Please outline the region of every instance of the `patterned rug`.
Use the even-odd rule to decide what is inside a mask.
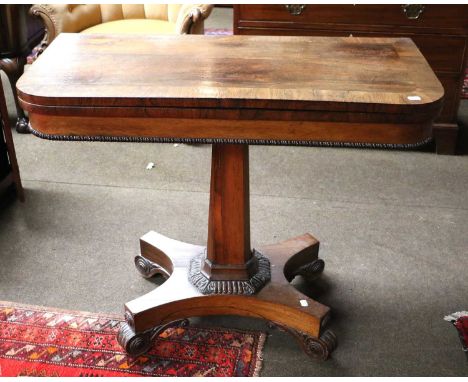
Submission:
[[[150,350],[146,354],[134,358],[127,356],[116,340],[116,334],[123,319],[118,316],[46,308],[0,301],[0,377],[15,376],[50,376],[71,377],[146,376],[215,376],[219,377],[232,376],[258,376],[261,365],[263,345],[265,340],[265,333],[225,329],[213,329],[190,327],[171,328],[161,333]]]
[[[460,312],[457,312],[445,317],[445,320],[453,323],[457,330],[459,335],[463,350],[468,360],[468,311],[464,311]]]

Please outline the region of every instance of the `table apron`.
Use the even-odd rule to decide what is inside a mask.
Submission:
[[[110,140],[98,138],[111,137],[127,137],[129,141],[145,141],[145,138],[154,138],[153,141],[181,141],[193,139],[202,142],[206,140],[208,144],[217,139],[242,143],[261,143],[266,140],[270,145],[275,141],[280,141],[285,143],[302,141],[329,142],[371,143],[382,144],[416,144],[430,138],[432,133],[432,121],[413,123],[358,123],[323,121],[310,121],[244,120],[202,119],[178,118],[147,118],[59,116],[30,113],[30,120],[31,128],[40,136],[51,139],[76,140]]]

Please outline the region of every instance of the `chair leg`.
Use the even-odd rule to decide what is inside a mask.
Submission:
[[[19,57],[13,59],[7,58],[0,60],[0,70],[3,70],[6,74],[9,80],[12,91],[16,109],[17,113],[17,118],[16,129],[18,133],[30,133],[29,128],[29,124],[24,112],[19,104],[16,88],[16,83],[24,71],[25,59],[20,57]]]

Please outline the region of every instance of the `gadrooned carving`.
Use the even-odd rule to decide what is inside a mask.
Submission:
[[[323,147],[360,148],[372,149],[410,150],[424,146],[428,144],[432,141],[432,137],[427,138],[420,142],[408,144],[393,144],[377,143],[355,142],[335,142],[319,141],[297,140],[274,140],[252,139],[236,139],[214,138],[177,138],[155,137],[130,137],[108,136],[83,136],[61,135],[55,135],[42,133],[36,130],[30,125],[29,127],[32,134],[43,139],[63,141],[79,141],[102,142],[124,142],[147,143],[176,143],[199,144],[238,144],[261,145],[296,146]]]
[[[210,280],[200,271],[206,255],[204,253],[191,259],[188,277],[191,283],[202,293],[206,295],[217,294],[244,295],[252,295],[256,293],[271,280],[270,263],[267,257],[254,250],[253,255],[258,261],[258,272],[252,276],[250,280]]]

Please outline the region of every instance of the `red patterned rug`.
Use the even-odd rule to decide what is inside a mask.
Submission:
[[[462,346],[462,348],[466,355],[468,360],[468,311],[463,311],[461,312],[457,312],[445,317],[445,320],[452,322],[457,329]]]
[[[83,377],[134,376],[215,376],[219,377],[232,376],[258,376],[261,364],[261,356],[265,337],[264,333],[227,329],[210,329],[190,326],[169,329],[160,334],[150,351],[140,357],[128,357],[115,339],[122,320],[119,316],[53,309],[7,302],[0,302],[0,377],[17,376],[38,376]]]

